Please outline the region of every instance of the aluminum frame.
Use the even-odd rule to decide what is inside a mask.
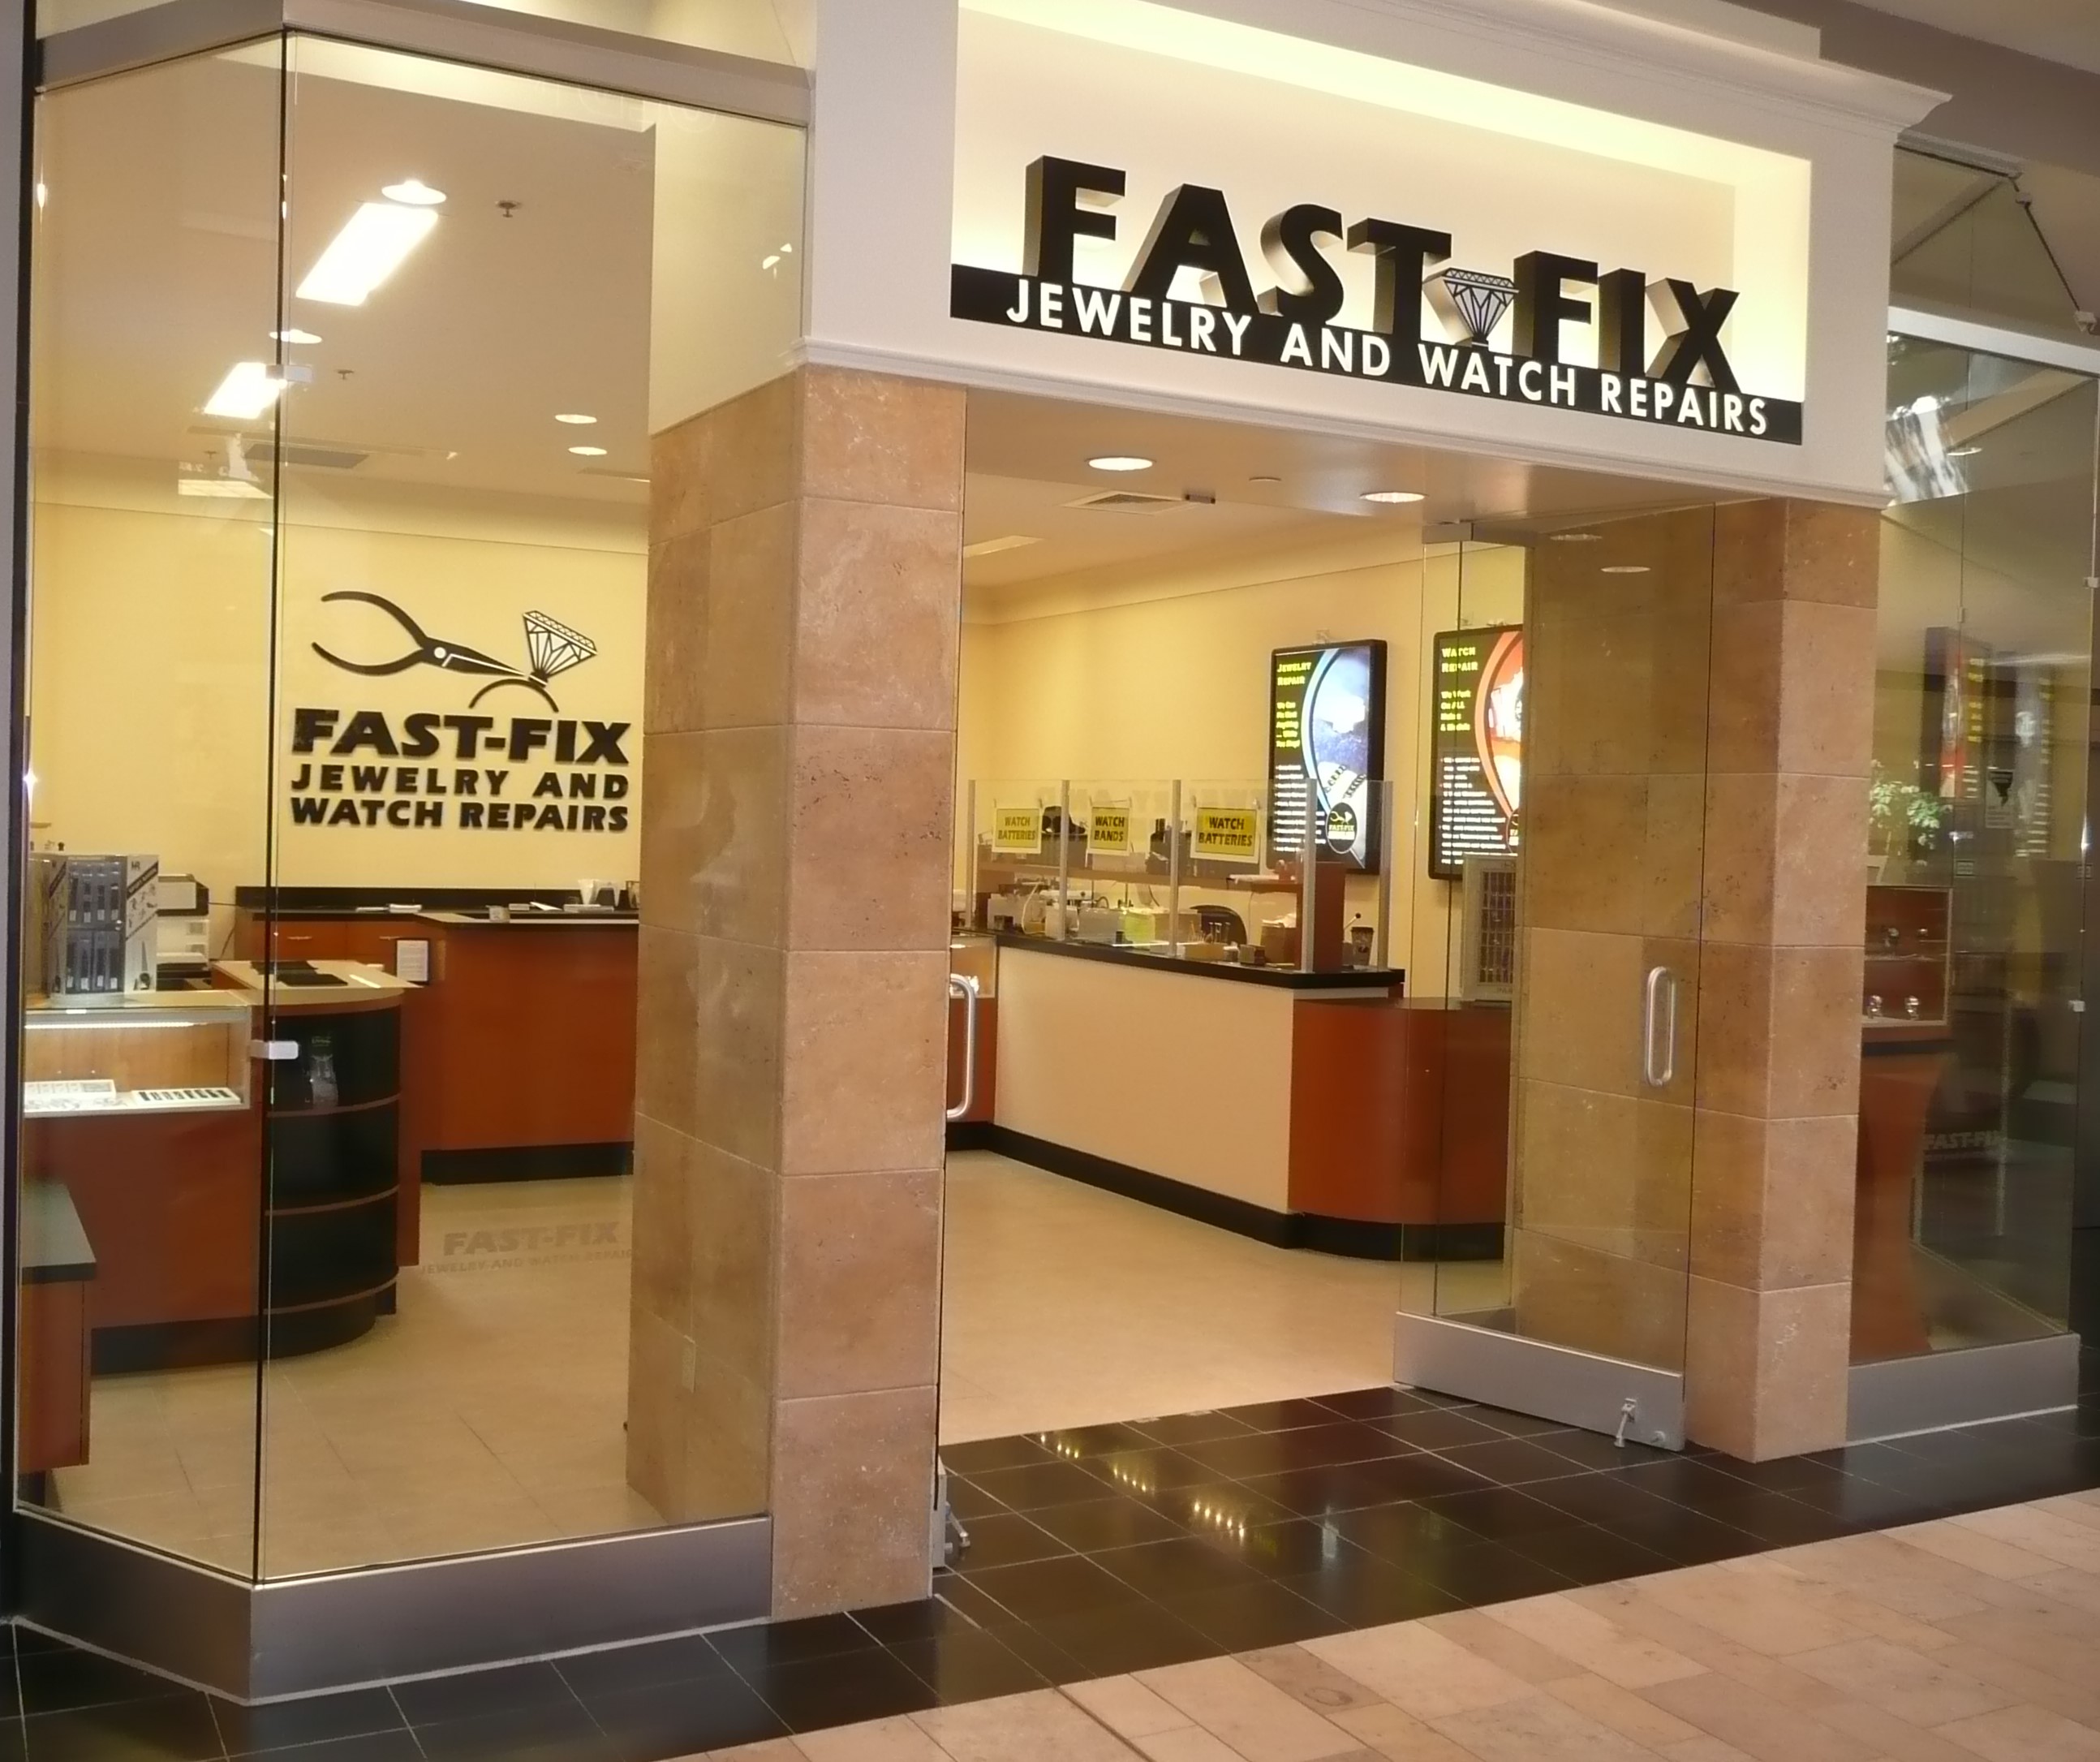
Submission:
[[[2079,1336],[2067,1332],[2034,1340],[1927,1353],[1904,1358],[1853,1365],[1848,1374],[1847,1443],[1860,1443],[2075,1407],[2078,1400]]]
[[[807,126],[811,110],[810,74],[796,67],[452,0],[166,0],[166,3],[42,39],[33,76],[38,91],[51,91],[289,31],[792,126]]]
[[[278,1580],[249,1581],[27,1509],[17,1520],[20,1618],[35,1627],[244,1702],[262,1701],[611,1645],[761,1618],[770,1610],[771,1520],[763,1517]]]
[[[1680,1451],[1685,1444],[1683,1376],[1454,1319],[1402,1312],[1396,1317],[1394,1377],[1400,1382],[1610,1435],[1622,1433],[1626,1440],[1658,1448]]]

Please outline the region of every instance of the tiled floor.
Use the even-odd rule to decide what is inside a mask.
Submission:
[[[271,1364],[262,1384],[262,1558],[271,1575],[653,1526],[657,1514],[625,1485],[624,1415],[629,1265],[629,1181],[617,1177],[426,1187],[421,1264],[401,1273],[398,1312],[353,1344]],[[55,1474],[60,1508],[82,1521],[241,1572],[252,1568],[254,1550],[258,1376],[251,1366],[96,1377],[91,1393],[91,1462]]]
[[[1701,1452],[1668,1457],[1493,1411],[1386,1388],[950,1449],[973,1547],[927,1601],[336,1695],[249,1712],[25,1635],[14,1668],[20,1716],[0,1724],[0,1759],[212,1758],[282,1751],[276,1762],[642,1762],[948,1710],[871,1733],[806,1737],[765,1762],[1031,1762],[1038,1757],[1259,1762],[1365,1754],[1423,1762],[1640,1762],[1652,1751],[1681,1762],[2064,1761],[2100,1755],[2100,1504],[1952,1523],[1961,1514],[2100,1487],[2100,1376],[2077,1410],[1757,1467]],[[1172,1669],[1242,1651],[1315,1725],[1295,1718],[1231,1668]],[[1158,1671],[1139,1687],[1079,1685]],[[1895,1541],[1863,1532],[1924,1524]]]
[[[1393,1265],[1282,1250],[982,1151],[955,1153],[948,1159],[941,1414],[943,1443],[1290,1396],[1379,1382],[1391,1376],[1393,1314],[1401,1305],[1402,1269]]]

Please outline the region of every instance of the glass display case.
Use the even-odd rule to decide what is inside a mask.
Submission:
[[[1865,945],[1861,1014],[1865,1025],[1944,1026],[1948,1020],[1951,891],[1946,888],[1871,884],[1867,890]]]
[[[247,998],[239,994],[202,991],[192,1000],[179,993],[144,994],[154,1000],[79,1006],[33,1001],[24,1015],[23,1113],[29,1119],[67,1115],[242,1111],[249,1103],[251,1015]]]

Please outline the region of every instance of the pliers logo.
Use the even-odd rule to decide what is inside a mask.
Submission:
[[[521,668],[473,648],[432,638],[401,607],[377,594],[346,590],[323,594],[321,602],[356,602],[377,607],[394,618],[416,646],[408,654],[385,662],[364,663],[345,659],[315,642],[311,647],[322,659],[346,671],[368,676],[392,675],[422,665],[491,678],[469,701],[471,708],[491,692],[509,684],[535,691],[553,710],[559,708],[547,687],[552,678],[595,656],[595,643],[536,610],[523,615],[529,665]]]

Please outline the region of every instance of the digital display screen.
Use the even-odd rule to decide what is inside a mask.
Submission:
[[[1459,878],[1468,855],[1507,855],[1518,848],[1524,722],[1524,647],[1522,627],[1511,625],[1439,633],[1433,639],[1432,805],[1428,873],[1448,881]]]
[[[1308,812],[1317,836],[1330,856],[1359,871],[1375,871],[1381,859],[1374,787],[1383,776],[1386,645],[1380,640],[1277,650],[1272,655],[1268,863],[1302,857]]]

